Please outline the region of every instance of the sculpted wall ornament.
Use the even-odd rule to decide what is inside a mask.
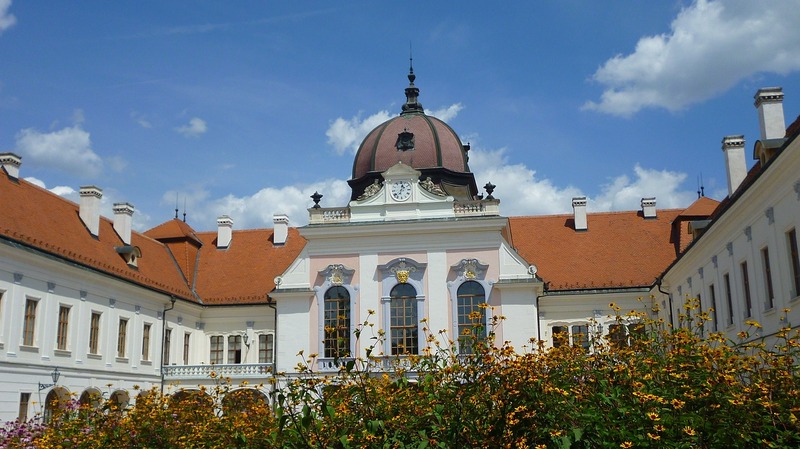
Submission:
[[[379,180],[375,179],[373,183],[365,188],[363,194],[358,197],[357,200],[363,200],[374,196],[380,192],[382,185]]]
[[[426,179],[420,182],[420,186],[427,191],[435,195],[442,196],[447,196],[443,189],[432,181],[431,177],[426,177]]]
[[[480,263],[478,260],[473,258],[474,259],[463,259],[451,267],[455,271],[457,272],[459,277],[471,280],[479,278],[483,278],[484,273],[488,267],[488,265]]]
[[[394,273],[397,281],[404,284],[408,282],[409,277],[410,273],[417,271],[417,268],[413,266],[406,263],[405,259],[401,258],[399,262],[395,265],[390,268],[390,272]]]
[[[350,269],[342,264],[330,264],[325,269],[320,271],[319,273],[326,281],[335,286],[340,286],[348,282],[356,270]]]

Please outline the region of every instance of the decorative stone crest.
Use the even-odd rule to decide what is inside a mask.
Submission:
[[[773,207],[768,207],[765,211],[765,216],[767,217],[768,223],[770,225],[774,224],[774,211]],[[800,192],[798,192],[799,197],[797,198],[800,199]]]
[[[718,268],[718,259],[716,255],[712,256],[712,263],[714,267],[714,268]]]
[[[476,259],[463,259],[451,267],[457,272],[459,277],[470,280],[475,279],[482,278],[489,265],[482,264]]]
[[[751,226],[747,226],[744,230],[744,233],[748,242],[752,240],[752,231]]]
[[[355,270],[349,269],[342,264],[330,264],[325,269],[320,271],[319,273],[326,281],[335,286],[340,286],[348,282],[354,273]]]
[[[363,200],[374,196],[380,192],[382,185],[378,179],[375,179],[373,183],[365,188],[363,194],[358,197],[357,200]]]
[[[420,182],[420,186],[428,192],[438,196],[447,196],[443,189],[432,181],[431,177],[426,177],[426,179]]]
[[[732,242],[728,242],[726,245],[726,248],[729,256],[733,256],[733,244]]]

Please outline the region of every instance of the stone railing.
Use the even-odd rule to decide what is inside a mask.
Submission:
[[[269,363],[261,363],[259,364],[222,364],[200,365],[175,365],[162,367],[165,380],[197,379],[204,378],[211,378],[211,372],[215,373],[215,377],[237,379],[254,378],[258,378],[272,375],[273,369],[273,364]]]
[[[310,220],[310,224],[332,223],[343,222],[349,222],[351,214],[349,207],[343,207],[339,208],[313,208],[309,209]]]
[[[499,215],[499,200],[494,199],[492,200],[479,200],[459,202],[453,202],[454,215],[458,216],[490,216]]]

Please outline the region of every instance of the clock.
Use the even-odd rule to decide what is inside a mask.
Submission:
[[[404,201],[408,199],[411,195],[412,186],[409,181],[397,181],[392,184],[390,191],[392,198],[397,201]]]

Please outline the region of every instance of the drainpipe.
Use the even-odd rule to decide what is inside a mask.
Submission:
[[[539,304],[542,297],[546,296],[547,291],[549,286],[549,284],[545,282],[543,286],[543,291],[542,295],[536,295],[535,305],[537,314],[537,340],[541,342],[541,328],[540,309]]]
[[[163,395],[164,383],[164,352],[166,331],[167,323],[166,316],[166,312],[174,309],[177,298],[174,296],[170,296],[170,305],[164,307],[162,314],[162,335],[161,342],[162,344],[160,353],[161,375],[161,380],[160,391]]]
[[[666,292],[662,289],[662,284],[663,278],[660,277],[656,279],[655,285],[657,286],[659,292],[667,296],[668,300],[669,314],[669,318],[670,326],[674,328],[673,309],[672,296],[670,293]]]
[[[277,323],[277,316],[278,318],[277,309],[274,303],[271,298],[267,294],[267,299],[268,301],[267,306],[273,310],[274,318],[274,328],[273,351],[273,361],[272,374],[274,382],[273,382],[271,390],[271,396],[273,408],[274,410],[276,405],[275,401],[277,389],[277,362],[278,346]]]

